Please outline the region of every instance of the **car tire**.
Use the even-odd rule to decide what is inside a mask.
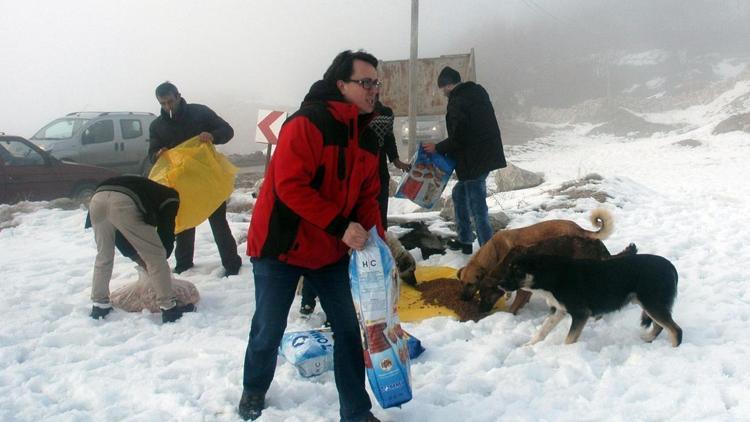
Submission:
[[[96,188],[96,184],[87,182],[86,183],[82,183],[76,186],[71,194],[71,198],[75,201],[81,203],[87,207],[91,199],[95,192]]]

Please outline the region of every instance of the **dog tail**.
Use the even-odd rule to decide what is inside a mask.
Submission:
[[[614,230],[614,223],[612,215],[608,210],[601,208],[597,208],[591,212],[590,220],[593,225],[599,228],[599,230],[595,232],[592,237],[596,239],[603,240],[608,238]]]
[[[642,311],[641,318],[641,325],[644,329],[650,327],[653,321],[648,315],[645,311]]]

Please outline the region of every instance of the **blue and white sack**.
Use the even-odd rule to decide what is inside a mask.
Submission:
[[[333,369],[333,356],[335,344],[330,328],[285,333],[279,348],[279,354],[296,367],[300,375],[307,378],[316,376]],[[425,351],[420,340],[404,330],[400,334],[406,341],[408,352],[410,359],[415,359]]]
[[[387,245],[379,236],[376,229],[372,228],[369,233],[369,238],[363,250],[353,252],[349,266],[352,296],[359,320],[363,341],[366,371],[371,388],[376,399],[382,408],[398,406],[412,399],[412,389],[410,383],[410,363],[408,346],[399,322],[397,311],[399,292],[398,275],[394,260]]]
[[[454,170],[456,165],[455,161],[448,157],[438,153],[432,154],[422,151],[421,144],[412,160],[411,169],[407,173],[403,175],[396,192],[395,197],[408,199],[417,204],[427,209],[432,208],[441,196]]]
[[[283,335],[279,350],[279,354],[296,367],[300,375],[307,378],[319,375],[322,373],[333,369],[333,338],[330,329],[323,329],[294,332],[288,332]]]

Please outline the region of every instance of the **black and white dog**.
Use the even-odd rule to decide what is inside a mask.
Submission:
[[[553,310],[529,344],[533,344],[543,340],[568,312],[573,319],[565,343],[570,344],[577,341],[589,317],[600,315],[618,310],[630,302],[638,303],[642,308],[641,325],[646,328],[653,324],[653,328],[643,339],[648,342],[653,341],[665,327],[671,335],[673,347],[679,346],[682,340],[682,329],[672,320],[671,311],[677,292],[678,273],[670,261],[660,256],[641,254],[614,257],[604,260],[574,259],[567,257],[543,255],[529,255],[521,257],[512,263],[505,279],[500,281],[500,287],[507,290],[526,289],[544,297]]]

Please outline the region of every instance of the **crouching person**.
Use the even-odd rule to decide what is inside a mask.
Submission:
[[[99,185],[90,203],[86,227],[93,227],[97,249],[97,254],[94,266],[91,297],[93,304],[90,316],[95,319],[104,318],[111,310],[109,285],[112,275],[115,246],[125,256],[130,258],[144,268],[157,295],[158,303],[162,311],[162,322],[174,322],[187,312],[196,310],[193,304],[179,305],[172,290],[170,269],[167,260],[173,249],[175,220],[179,204],[179,195],[175,190],[142,177],[134,176],[118,176],[106,180]]]

